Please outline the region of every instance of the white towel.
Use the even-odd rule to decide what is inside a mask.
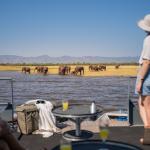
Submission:
[[[32,103],[36,105],[39,111],[39,129],[40,131],[43,136],[44,137],[48,137],[48,135],[50,135],[50,137],[52,133],[55,132],[56,132],[57,128],[55,125],[56,120],[51,111],[52,111],[53,105],[50,101],[48,101],[40,99],[35,99],[37,100],[31,100],[26,102],[26,104]],[[37,101],[43,101],[46,103],[40,103],[36,104]],[[51,134],[48,134],[47,132],[51,132]],[[45,133],[46,135],[43,134]],[[43,133],[42,131],[43,129]],[[48,131],[46,132],[44,131]]]

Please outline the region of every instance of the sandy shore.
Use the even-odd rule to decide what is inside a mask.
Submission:
[[[84,75],[81,76],[94,76],[92,77],[97,76],[136,76],[138,68],[138,66],[134,65],[124,65],[120,66],[117,70],[115,67],[115,66],[110,65],[106,65],[106,71],[89,71],[89,66],[87,65],[81,65],[83,66],[85,71]],[[22,66],[9,66],[1,65],[0,67],[0,71],[16,71],[21,72],[22,68]],[[59,66],[48,66],[48,74],[58,74],[58,70]],[[34,70],[35,66],[29,66],[31,69],[31,74],[37,74]],[[71,65],[71,71],[73,71],[76,66],[75,65]]]

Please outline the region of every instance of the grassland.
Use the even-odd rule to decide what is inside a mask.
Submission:
[[[85,72],[83,76],[94,76],[92,77],[97,76],[136,76],[138,70],[138,66],[134,65],[122,65],[117,69],[116,70],[115,65],[106,65],[107,68],[106,71],[89,71],[89,66],[87,65],[81,65],[84,67],[85,71]],[[22,66],[12,65],[13,66],[9,65],[0,65],[0,71],[16,71],[21,72]],[[58,74],[58,67],[60,66],[53,65],[52,66],[48,66],[49,69],[48,74]],[[34,70],[35,66],[29,66],[31,69],[31,74],[36,74],[36,72],[34,72]],[[73,71],[76,66],[77,65],[71,65],[71,71]]]

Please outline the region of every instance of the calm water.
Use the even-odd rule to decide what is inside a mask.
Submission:
[[[91,101],[94,100],[99,102],[102,106],[107,107],[114,107],[120,109],[125,109],[127,108],[128,100],[128,85],[130,85],[130,96],[134,98],[135,100],[134,92],[135,78],[121,77],[82,77],[68,76],[50,75],[46,76],[38,75],[27,75],[17,72],[0,72],[0,77],[12,77],[14,80],[13,84],[14,90],[14,100],[15,104],[20,104],[28,100],[42,98],[40,99],[51,100],[60,100],[64,99],[73,100],[87,100]],[[11,102],[11,86],[10,81],[0,81],[0,103],[3,102]]]

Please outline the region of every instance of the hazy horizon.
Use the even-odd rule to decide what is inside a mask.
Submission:
[[[138,62],[139,57],[110,57],[88,56],[74,57],[69,56],[55,57],[51,57],[47,55],[36,56],[32,57],[27,57],[12,55],[0,55],[0,63],[4,63],[4,64],[8,63],[12,64],[19,63],[79,63],[77,62],[84,63],[115,63],[133,63]]]
[[[0,56],[12,56],[25,57],[37,57],[46,56],[55,58],[56,57],[96,57],[109,58],[116,58],[127,57],[125,58],[132,57],[140,57],[138,56],[87,56],[89,55],[83,56],[73,56],[69,55],[55,56],[51,56],[46,54],[38,55],[30,56],[16,55],[11,54],[13,55],[11,55],[7,54],[9,55],[4,55],[6,54],[2,55],[0,53]]]

